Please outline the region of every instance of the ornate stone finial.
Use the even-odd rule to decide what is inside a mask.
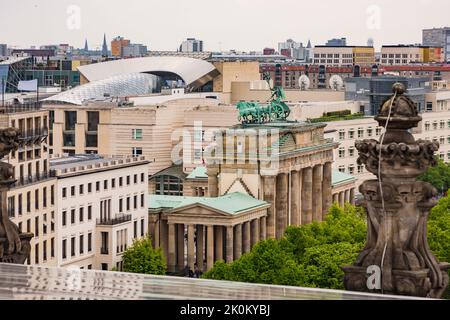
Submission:
[[[24,234],[20,232],[18,227],[10,221],[8,214],[7,199],[7,193],[12,184],[17,180],[13,180],[14,170],[13,166],[8,163],[0,161],[0,194],[1,198],[0,219],[0,262],[14,263],[23,264],[29,255],[31,248],[29,243],[33,235],[29,233]],[[0,129],[0,159],[17,150],[19,145],[19,138],[20,132],[14,128],[8,128],[4,129]]]
[[[366,209],[368,227],[366,245],[353,265],[344,267],[345,274],[344,285],[349,290],[440,298],[445,290],[449,281],[446,270],[450,267],[449,263],[439,263],[429,248],[427,240],[427,219],[431,209],[436,203],[435,196],[437,192],[431,184],[415,180],[430,166],[435,165],[434,153],[439,149],[439,143],[421,140],[416,141],[408,130],[413,127],[421,120],[414,102],[404,95],[405,87],[399,83],[393,85],[394,95],[382,104],[375,119],[387,130],[379,141],[373,140],[357,141],[355,145],[359,152],[358,163],[366,166],[367,170],[376,175],[379,179],[365,181],[360,187],[360,191],[364,197],[363,205]],[[379,287],[368,284],[369,270],[381,270]]]

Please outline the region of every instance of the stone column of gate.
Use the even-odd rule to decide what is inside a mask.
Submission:
[[[342,209],[343,208],[345,204],[345,200],[344,193],[342,190],[340,193],[339,191],[339,205]]]
[[[260,240],[266,240],[267,234],[267,226],[266,217],[261,217],[260,220]]]
[[[196,260],[198,268],[202,272],[204,268],[204,226],[202,225],[197,225],[196,229],[197,233],[196,254]]]
[[[241,257],[242,253],[242,224],[237,224],[234,228],[234,259],[238,259]]]
[[[344,199],[345,203],[350,203],[350,190],[345,190],[344,195]]]
[[[208,182],[208,196],[211,197],[218,197],[219,190],[218,185],[218,168],[214,167],[209,167],[207,168]]]
[[[302,196],[301,200],[302,210],[302,224],[311,224],[313,216],[312,213],[312,191],[313,193],[312,186],[312,167],[307,167],[302,170]]]
[[[275,202],[276,196],[276,176],[263,176],[263,193],[264,193],[263,197],[265,201],[272,205],[267,209],[266,227],[267,231],[266,236],[268,238],[275,238],[276,234],[275,225],[276,227],[276,206]]]
[[[332,204],[332,162],[328,162],[323,165],[323,170],[322,191],[322,219],[324,218]]]
[[[301,223],[301,210],[300,205],[301,201],[301,189],[300,172],[298,171],[292,171],[291,174],[291,209],[290,216],[291,214],[290,224],[293,225],[300,225]]]
[[[169,222],[168,227],[168,262],[167,264],[169,273],[170,272],[175,272],[176,260],[176,241],[175,224]]]
[[[276,220],[276,239],[280,239],[282,237],[287,226],[288,210],[288,202],[289,182],[288,173],[281,173],[277,176],[276,183],[276,213],[277,211]]]
[[[227,226],[226,229],[226,262],[229,263],[233,261],[233,242],[234,230],[233,226]]]
[[[316,165],[313,169],[313,197],[312,201],[313,207],[313,221],[321,221],[322,219],[322,184],[323,170],[323,166],[321,165]]]
[[[259,242],[260,231],[259,230],[260,223],[259,219],[255,219],[250,222],[251,226],[251,248]]]
[[[351,188],[350,191],[350,202],[353,206],[355,203],[355,188]]]
[[[188,226],[188,260],[188,267],[193,271],[194,271],[195,263],[195,251],[194,234],[195,232],[194,225],[190,224]]]
[[[339,193],[335,193],[333,196],[333,203],[335,203],[339,204]]]
[[[177,224],[177,267],[179,270],[183,270],[185,266],[185,232],[184,224]]]
[[[242,235],[243,237],[243,253],[248,253],[250,250],[250,244],[251,238],[250,231],[251,233],[250,226],[250,221],[246,221],[243,225]]]
[[[224,260],[223,253],[223,226],[216,226],[214,231],[215,241],[215,261],[222,260]]]
[[[213,267],[214,263],[214,226],[208,224],[207,229],[207,239],[206,243],[207,259],[207,271],[211,269]]]

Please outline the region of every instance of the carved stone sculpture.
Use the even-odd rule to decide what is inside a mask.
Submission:
[[[0,262],[23,264],[29,255],[31,248],[29,243],[34,234],[29,233],[21,233],[16,225],[10,221],[8,214],[7,192],[15,181],[13,178],[14,172],[13,166],[8,163],[0,161],[0,203],[1,207],[0,216]],[[19,131],[14,128],[7,128],[5,129],[0,129],[0,159],[17,150],[19,145]]]
[[[430,250],[427,240],[427,221],[431,208],[436,205],[436,190],[431,184],[415,180],[429,167],[436,164],[434,154],[439,148],[439,143],[421,140],[416,141],[408,129],[415,127],[422,120],[413,101],[403,95],[405,87],[397,82],[393,87],[395,95],[386,101],[380,108],[378,114],[375,118],[381,126],[385,127],[387,122],[387,129],[380,141],[372,140],[357,141],[355,145],[359,152],[358,163],[366,166],[367,170],[376,175],[379,179],[366,181],[360,187],[360,191],[364,197],[363,205],[367,214],[367,237],[365,246],[353,265],[342,267],[345,273],[344,284],[347,290],[437,298],[441,297],[449,282],[447,270],[450,266],[448,263],[440,263]],[[381,280],[379,286],[371,286],[369,282],[371,274],[366,270],[374,270],[373,265],[379,267]]]

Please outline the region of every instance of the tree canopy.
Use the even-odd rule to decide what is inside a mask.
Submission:
[[[150,237],[145,237],[143,238],[134,240],[132,246],[125,251],[123,255],[123,271],[126,272],[138,273],[147,274],[164,275],[166,272],[166,261],[164,257],[163,253],[161,249],[154,249],[152,245],[152,241]]]
[[[437,165],[433,167],[429,167],[425,173],[418,177],[418,179],[430,183],[437,189],[439,193],[443,193],[449,189],[450,189],[450,165],[441,160],[437,157]]]

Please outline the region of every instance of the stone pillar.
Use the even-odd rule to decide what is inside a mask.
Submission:
[[[272,205],[267,209],[267,220],[266,218],[267,226],[267,238],[275,238],[276,234],[275,228],[276,224],[276,205],[275,207],[276,191],[275,186],[276,176],[263,176],[263,184],[264,200]]]
[[[214,167],[208,167],[207,171],[208,179],[208,196],[211,197],[218,197],[219,190],[218,185],[218,169]]]
[[[213,267],[214,261],[214,226],[207,226],[207,271],[211,269]]]
[[[323,169],[322,193],[322,219],[324,218],[332,204],[332,162],[328,162],[324,164]]]
[[[259,227],[260,223],[259,219],[255,219],[251,221],[251,248],[253,248],[259,241],[260,234]]]
[[[190,224],[189,226],[188,224],[188,267],[193,271],[194,271],[195,257],[195,252],[194,233],[194,225]]]
[[[290,214],[291,216],[290,221],[290,225],[300,225],[301,223],[301,210],[300,206],[301,194],[301,189],[300,172],[298,171],[292,171],[291,174],[291,194],[290,192],[291,200],[291,210]]]
[[[301,199],[302,205],[302,224],[311,224],[313,216],[312,211],[312,170],[311,166],[302,170],[302,201]]]
[[[243,232],[242,230],[243,236],[243,253],[247,253],[250,251],[251,241],[251,233],[250,235],[251,230],[250,225],[250,221],[248,221],[243,224]]]
[[[185,232],[184,224],[177,224],[177,266],[179,270],[183,270],[185,266]]]
[[[163,250],[164,256],[168,258],[168,227],[167,220],[161,220],[160,223],[160,235],[161,233],[160,243]]]
[[[233,228],[232,226],[228,226],[226,229],[226,262],[229,263],[233,261],[233,232],[234,234]]]
[[[355,188],[351,188],[350,191],[350,202],[353,206],[355,203]]]
[[[335,193],[334,195],[333,193],[333,203],[335,203],[339,204],[339,193]]]
[[[260,240],[265,240],[267,237],[267,230],[266,217],[261,217],[260,220]]]
[[[323,166],[321,165],[316,165],[313,169],[313,200],[312,198],[313,206],[313,221],[321,221],[322,219],[322,184],[323,170]]]
[[[221,226],[217,226],[216,225],[214,235],[215,233],[215,261],[222,260],[224,260],[223,253],[223,227]]]
[[[197,240],[196,255],[197,265],[199,270],[203,272],[204,266],[204,226],[202,225],[197,225]]]
[[[345,203],[344,193],[342,190],[339,194],[339,206],[343,208]]]
[[[176,241],[175,224],[171,223],[169,224],[168,225],[168,261],[167,265],[169,273],[170,272],[175,272],[176,260]]]
[[[242,253],[242,224],[237,224],[234,228],[234,257],[235,259],[239,259],[241,257]]]
[[[345,190],[344,196],[345,200],[345,203],[349,203],[350,201],[350,190],[346,189],[348,190]]]
[[[154,236],[153,240],[152,238],[154,244],[154,248],[160,248],[161,246],[160,239],[161,235],[160,231],[161,225],[161,221],[158,219],[155,223]]]
[[[288,191],[289,186],[288,181],[288,174],[284,173],[280,173],[277,177],[276,182],[276,213],[277,211],[276,218],[276,238],[279,239],[282,237],[287,226],[288,210],[288,195],[289,189]]]

